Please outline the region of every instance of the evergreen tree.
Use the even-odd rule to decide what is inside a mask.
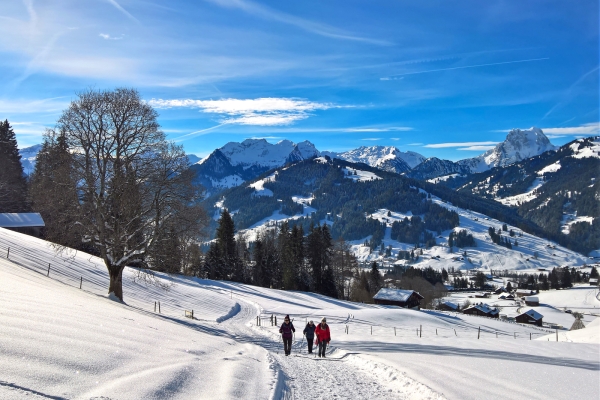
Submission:
[[[595,266],[593,267],[592,268],[589,277],[592,278],[599,278],[599,273],[596,268]]]
[[[559,281],[559,277],[556,268],[553,268],[549,275],[550,287],[553,289],[558,289],[560,288]]]
[[[377,262],[373,262],[371,266],[370,277],[369,275],[370,283],[370,290],[372,295],[374,295],[381,289],[382,285],[382,279]]]
[[[223,279],[223,276],[221,274],[222,270],[220,268],[221,258],[218,246],[216,242],[212,242],[207,253],[205,257],[204,264],[204,277],[208,279],[212,279],[214,280],[219,279]]]
[[[27,202],[27,183],[20,160],[21,160],[17,145],[16,137],[12,128],[7,120],[0,122],[0,213],[25,212],[29,211],[29,206]]]
[[[64,133],[57,134],[52,131],[48,131],[44,138],[42,146],[36,157],[36,162],[34,170],[30,178],[30,193],[33,211],[40,213],[45,223],[44,236],[46,240],[65,246],[91,251],[82,245],[80,230],[76,218],[79,201],[77,193],[76,180],[73,172],[72,163],[73,156],[69,150]]]
[[[216,241],[219,253],[219,262],[217,268],[219,271],[215,274],[221,278],[217,279],[230,279],[236,281],[242,281],[242,271],[240,270],[237,258],[237,253],[235,237],[235,228],[234,223],[228,211],[224,209],[221,214],[216,232]]]

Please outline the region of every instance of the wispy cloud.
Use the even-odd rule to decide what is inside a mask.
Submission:
[[[324,128],[316,127],[305,128],[301,127],[294,127],[282,129],[278,130],[287,133],[350,133],[383,132],[406,132],[411,131],[415,128],[410,127],[396,126],[391,126],[389,127],[342,127],[336,128],[322,127]],[[396,138],[392,140],[399,140],[399,138]],[[346,107],[353,107],[351,106],[343,106]]]
[[[557,103],[542,117],[542,121],[550,115],[556,110],[561,108],[570,102],[575,96],[577,92],[577,87],[585,80],[590,76],[598,71],[600,67],[598,64],[596,67],[584,74],[575,82],[568,88],[564,94],[561,94],[561,100]]]
[[[306,31],[322,36],[337,39],[355,41],[381,45],[392,45],[389,41],[375,39],[356,36],[325,24],[319,23],[304,19],[282,12],[281,12],[253,2],[244,0],[207,0],[222,7],[240,9],[247,13],[264,19],[276,21],[294,26]]]
[[[158,108],[197,108],[206,113],[222,114],[224,118],[220,120],[221,124],[255,125],[260,126],[275,126],[288,125],[300,120],[308,118],[313,111],[340,107],[329,103],[319,103],[300,99],[284,98],[230,99],[212,100],[178,99],[173,100],[151,99],[148,103],[152,106]]]
[[[125,35],[122,35],[115,37],[108,34],[102,33],[100,33],[99,36],[106,40],[122,40],[124,36]]]
[[[573,127],[547,128],[542,128],[543,132],[547,135],[551,135],[556,137],[560,136],[581,135],[592,135],[600,133],[600,122],[595,122]]]
[[[543,57],[545,58],[540,58],[508,61],[492,63],[472,65],[464,66],[452,67],[422,71],[410,72],[400,74],[396,74],[388,76],[389,77],[379,78],[382,80],[392,80],[401,79],[397,77],[399,77],[428,73],[445,71],[462,69],[477,68],[491,66],[521,63],[539,61],[548,60],[550,57]]]
[[[141,22],[126,10],[115,0],[105,0],[112,5],[118,10],[130,19],[138,24]]]
[[[360,140],[367,141],[378,141],[383,139],[381,138],[363,138]]]
[[[482,146],[490,148],[490,146],[492,147],[498,143],[497,141],[485,141],[481,142],[453,142],[445,143],[427,144],[422,147],[429,148],[455,148],[453,147],[460,148],[466,149],[475,146]]]
[[[496,146],[491,145],[487,146],[483,145],[474,145],[476,146],[471,146],[458,148],[455,150],[464,151],[486,151],[494,148]]]
[[[421,146],[425,144],[423,143],[418,142],[416,143],[410,143],[406,145],[408,146]]]

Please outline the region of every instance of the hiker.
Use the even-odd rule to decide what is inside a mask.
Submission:
[[[284,344],[284,351],[286,356],[290,355],[291,351],[293,332],[295,332],[295,328],[290,320],[289,315],[286,315],[279,331],[282,335],[282,337]]]
[[[313,345],[314,335],[316,327],[313,322],[312,319],[306,326],[303,331],[303,332],[306,337],[307,342],[308,346],[308,353],[312,355],[312,349]]]
[[[325,353],[327,346],[331,339],[329,326],[326,323],[326,319],[327,318],[323,317],[320,324],[315,328],[315,334],[317,337],[316,343],[317,343],[319,347],[318,352],[319,357],[325,358]]]

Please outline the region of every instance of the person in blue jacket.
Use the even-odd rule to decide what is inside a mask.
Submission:
[[[312,355],[312,351],[314,336],[314,334],[316,327],[311,319],[308,323],[304,329],[303,332],[306,337],[308,345],[308,353]]]

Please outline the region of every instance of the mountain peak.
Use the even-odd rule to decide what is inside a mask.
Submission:
[[[324,152],[321,154],[326,154],[332,157],[341,159],[352,162],[363,163],[371,166],[389,171],[400,173],[407,171],[424,161],[426,157],[414,152],[403,152],[393,146],[362,146],[356,149],[350,150],[342,153]]]

